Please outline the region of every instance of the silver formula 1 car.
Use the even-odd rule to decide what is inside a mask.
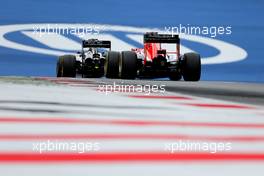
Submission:
[[[107,53],[107,52],[111,50],[111,42],[109,41],[94,39],[91,39],[87,40],[83,40],[82,43],[82,49],[74,55],[64,55],[59,57],[57,61],[57,77],[76,77],[77,74],[82,75],[82,77],[102,77],[104,74],[104,66]]]

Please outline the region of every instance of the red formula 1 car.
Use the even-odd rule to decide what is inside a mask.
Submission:
[[[106,72],[106,77],[111,78],[133,79],[137,77],[149,77],[153,78],[158,77],[168,77],[172,80],[179,80],[183,77],[184,81],[199,81],[201,73],[201,62],[200,55],[196,53],[186,53],[182,55],[180,53],[180,39],[178,35],[160,34],[153,32],[148,33],[144,34],[144,49],[135,48],[130,51],[117,52],[109,51],[106,60],[105,70]],[[174,50],[170,51],[163,47],[165,45],[173,45]]]

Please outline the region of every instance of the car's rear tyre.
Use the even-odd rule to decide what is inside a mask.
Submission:
[[[120,76],[122,79],[135,79],[137,74],[137,56],[135,52],[131,51],[124,51],[122,52],[121,53],[120,66],[119,70]]]
[[[119,67],[120,53],[118,52],[113,51],[109,51],[107,54],[106,58],[105,67],[105,73],[107,78],[118,78],[119,74]]]
[[[201,76],[201,62],[200,55],[197,53],[186,53],[185,55],[184,53],[182,64],[182,74],[185,81],[199,81]]]
[[[73,55],[63,55],[65,56],[61,56],[58,58],[57,65],[57,77],[76,77],[76,57]]]

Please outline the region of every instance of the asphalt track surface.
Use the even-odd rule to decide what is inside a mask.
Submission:
[[[21,77],[2,77],[0,81],[1,87],[0,112],[0,172],[4,175],[50,175],[56,173],[63,175],[159,175],[253,175],[262,175],[264,158],[263,143],[264,114],[262,101],[256,95],[262,96],[263,90],[261,85],[226,83],[216,83],[212,84],[205,82],[196,83],[161,81],[96,79],[36,77],[29,78]],[[246,95],[250,100],[237,101],[236,95],[228,97],[233,101],[222,100],[203,93],[197,94],[196,90],[205,89],[210,92],[217,88],[216,94],[221,90],[232,92],[238,85],[241,91],[240,97]],[[112,85],[166,85],[166,91],[161,93],[132,91],[126,88],[122,90]],[[90,147],[81,154],[82,148],[51,148],[62,143],[81,145],[88,142]],[[183,145],[193,146],[187,149]]]
[[[117,79],[115,80],[112,79],[108,80],[103,80],[107,83],[112,84],[114,82],[118,84],[133,85],[141,84],[139,85],[165,85],[167,91],[175,92],[178,93],[182,93],[209,98],[226,100],[251,104],[262,105],[264,104],[264,85],[256,83],[248,83],[226,82],[208,81],[190,82],[186,82],[182,80],[180,81],[155,80],[123,80]]]

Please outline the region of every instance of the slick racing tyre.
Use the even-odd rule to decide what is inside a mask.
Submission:
[[[137,56],[135,52],[129,51],[125,51],[121,52],[120,66],[119,70],[120,74],[120,77],[123,79],[135,79],[137,74]]]
[[[182,74],[185,81],[199,81],[201,76],[201,62],[200,55],[196,53],[187,53],[183,55],[182,70]]]
[[[105,73],[107,78],[118,78],[119,74],[119,67],[120,53],[118,52],[113,51],[109,51],[107,54],[106,58],[105,67]]]
[[[57,77],[76,77],[76,57],[73,55],[63,55],[65,56],[61,56],[58,58],[57,65]]]

